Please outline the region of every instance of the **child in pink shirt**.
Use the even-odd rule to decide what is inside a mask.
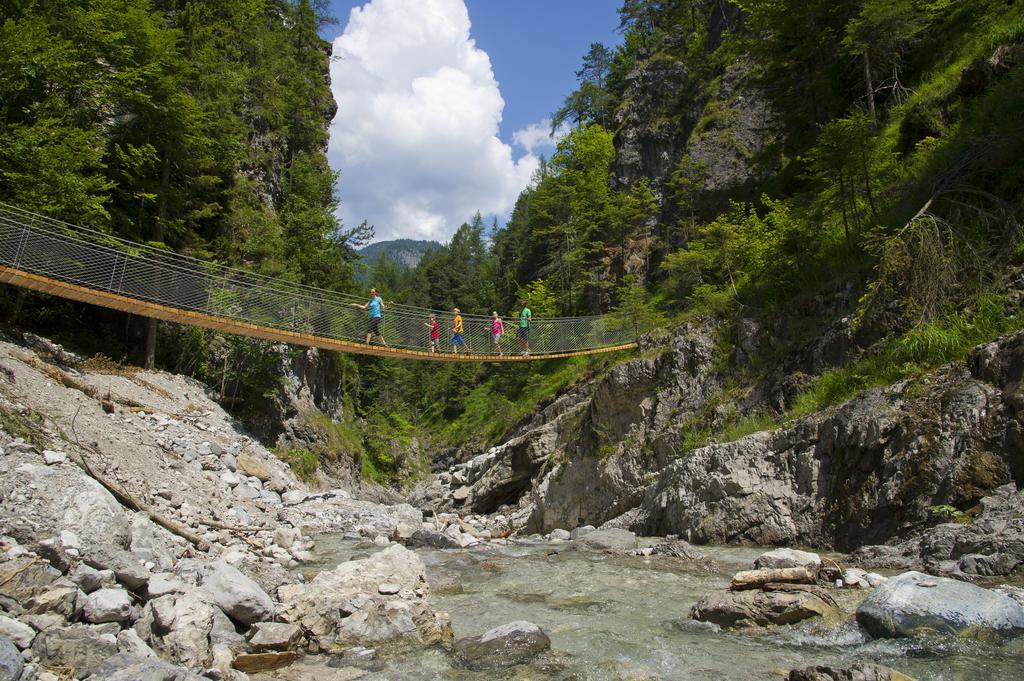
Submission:
[[[500,343],[504,331],[503,326],[503,322],[496,311],[492,311],[492,316],[491,331],[493,343],[498,355],[503,357],[503,352]]]

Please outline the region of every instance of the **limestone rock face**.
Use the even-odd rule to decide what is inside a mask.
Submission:
[[[691,610],[690,617],[699,621],[710,622],[725,628],[732,628],[792,624],[813,617],[838,615],[838,610],[814,593],[805,592],[727,591],[708,594],[699,600]]]
[[[425,565],[415,553],[399,545],[394,545],[364,559],[345,562],[333,570],[319,573],[309,584],[286,585],[279,589],[284,619],[303,628],[323,649],[335,651],[355,645],[372,645],[390,641],[404,640],[427,643],[451,639],[451,629],[447,614],[433,612],[425,602],[428,591]],[[398,593],[380,594],[380,584],[399,585]]]
[[[896,537],[902,530],[928,522],[930,506],[943,494],[972,494],[972,486],[997,483],[1007,476],[1005,465],[985,454],[962,454],[982,449],[989,406],[996,398],[993,386],[957,375],[936,388],[944,431],[935,440],[922,436],[919,417],[899,386],[866,391],[830,413],[814,415],[788,429],[772,433],[757,433],[732,442],[700,448],[662,470],[659,482],[649,488],[642,503],[645,519],[640,529],[649,534],[676,533],[698,543],[747,542],[762,544],[804,543],[850,547]]]
[[[526,621],[516,621],[492,629],[479,636],[463,638],[455,642],[455,653],[464,664],[473,668],[501,667],[524,663],[551,647],[550,639],[537,625]]]
[[[873,636],[881,638],[913,637],[937,633],[985,639],[1024,634],[1024,607],[1009,597],[968,583],[911,571],[891,578],[884,582],[867,597],[857,610],[857,622]]]
[[[100,544],[127,548],[129,537],[129,517],[114,497],[96,481],[86,476],[75,466],[49,466],[24,463],[0,475],[0,526],[5,527],[5,532],[23,544],[31,545],[38,541],[59,535],[63,531],[70,531],[79,538],[84,546]],[[22,494],[25,489],[33,489],[33,495]]]

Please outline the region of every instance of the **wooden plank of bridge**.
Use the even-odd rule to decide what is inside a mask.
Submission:
[[[357,354],[436,361],[459,362],[516,362],[575,357],[636,348],[635,342],[601,348],[559,353],[533,354],[526,356],[508,354],[504,356],[443,353],[432,353],[428,351],[372,345],[269,327],[135,299],[115,293],[87,288],[0,265],[0,282],[14,285],[52,295],[148,317],[268,340]]]

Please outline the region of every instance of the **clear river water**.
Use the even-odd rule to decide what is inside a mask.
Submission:
[[[646,558],[569,550],[567,544],[485,545],[466,551],[416,550],[427,565],[433,608],[450,613],[456,638],[474,635],[513,620],[528,620],[540,626],[552,640],[552,651],[531,664],[508,669],[474,671],[466,669],[441,648],[386,654],[363,665],[364,679],[423,680],[546,679],[562,681],[679,681],[700,679],[777,680],[789,669],[820,664],[848,666],[857,661],[887,665],[921,681],[1024,680],[1024,637],[998,645],[945,637],[932,640],[871,640],[853,623],[853,613],[865,593],[845,590],[836,595],[846,616],[840,622],[813,622],[764,630],[728,632],[688,619],[690,607],[705,593],[726,587],[733,572],[750,568],[762,548],[699,547],[711,560],[703,563],[658,556]],[[379,550],[350,540],[320,536],[317,549],[319,561],[303,570],[309,577],[344,560]]]

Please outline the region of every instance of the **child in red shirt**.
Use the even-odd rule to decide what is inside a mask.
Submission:
[[[439,351],[439,343],[440,335],[439,326],[435,315],[431,314],[428,322],[424,325],[430,329],[431,352],[435,353]]]

